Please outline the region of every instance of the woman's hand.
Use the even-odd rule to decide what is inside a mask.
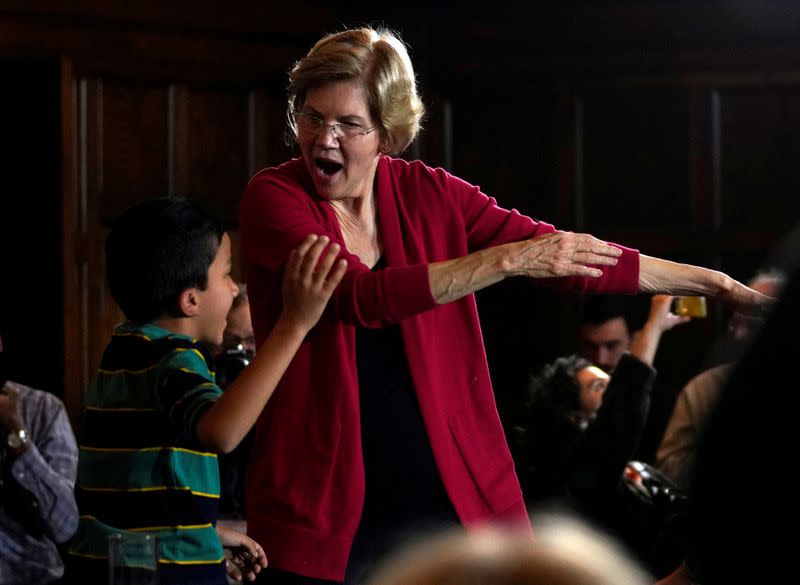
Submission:
[[[702,295],[716,298],[734,312],[752,316],[763,316],[774,303],[776,299],[765,295],[741,283],[721,272],[687,264],[678,263],[644,255],[640,255],[639,287],[641,292],[662,293],[677,295]]]
[[[257,573],[267,566],[267,558],[261,546],[250,537],[239,531],[217,525],[216,530],[225,551],[225,566],[228,576],[239,583],[245,578],[249,581],[254,581]]]
[[[601,277],[602,271],[595,266],[615,266],[623,251],[588,234],[558,231],[511,244],[512,252],[508,260],[509,264],[507,268],[512,275],[540,278],[575,276],[584,277]]]
[[[765,295],[735,280],[731,279],[729,285],[720,290],[716,297],[724,304],[734,312],[753,317],[764,317],[775,303],[777,299]]]
[[[343,259],[335,262],[341,247],[335,243],[328,245],[330,238],[313,234],[306,237],[297,249],[292,251],[288,260],[283,281],[283,300],[284,306],[282,318],[290,321],[308,331],[317,323],[332,293],[346,272],[347,261]]]
[[[444,304],[485,288],[510,276],[525,276],[533,278],[546,278],[572,276],[601,277],[602,270],[588,265],[615,266],[622,250],[586,234],[577,234],[570,232],[555,232],[522,241],[505,244],[481,250],[460,258],[431,264],[429,268],[429,277],[432,296],[438,304]]]

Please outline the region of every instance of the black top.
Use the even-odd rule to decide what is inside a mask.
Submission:
[[[363,512],[352,550],[348,575],[359,565],[366,566],[409,538],[426,531],[457,524],[458,520],[440,476],[421,414],[407,360],[399,324],[375,329],[356,328],[356,349],[361,415],[362,442],[366,483],[366,492]],[[382,259],[374,269],[383,267]]]

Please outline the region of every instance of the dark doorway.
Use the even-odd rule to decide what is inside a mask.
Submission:
[[[3,332],[10,379],[63,396],[63,341],[62,214],[60,69],[57,62],[0,58],[0,77],[2,84],[0,100],[0,238],[2,265],[0,272],[0,322]]]

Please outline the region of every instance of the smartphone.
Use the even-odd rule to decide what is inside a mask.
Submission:
[[[694,318],[703,318],[707,316],[707,311],[706,298],[702,296],[680,296],[674,298],[671,309],[673,313],[679,316],[688,316]]]

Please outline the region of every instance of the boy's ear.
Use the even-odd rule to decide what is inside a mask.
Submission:
[[[196,288],[189,288],[181,292],[178,301],[178,308],[181,315],[187,317],[191,317],[197,314],[199,307],[199,301]]]

